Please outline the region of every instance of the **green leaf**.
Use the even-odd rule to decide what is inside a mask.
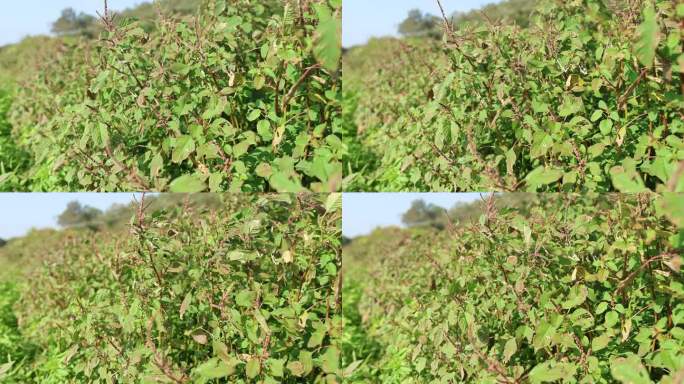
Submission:
[[[323,7],[318,7],[320,21],[316,31],[315,52],[316,57],[326,70],[334,73],[338,69],[341,56],[341,22],[336,18],[332,17],[327,9]]]
[[[237,159],[241,157],[246,154],[249,150],[250,146],[252,145],[250,141],[246,140],[243,140],[237,144],[232,147],[232,153],[233,157]]]
[[[284,375],[284,370],[285,360],[283,359],[269,359],[268,362],[269,370],[272,376],[277,377],[283,377]]]
[[[290,371],[293,376],[298,377],[302,377],[304,374],[304,368],[302,362],[298,361],[290,361],[287,365],[287,369]]]
[[[529,376],[530,382],[534,384],[539,383],[554,382],[559,380],[568,381],[574,377],[577,367],[571,363],[564,363],[552,361],[547,361],[536,366],[530,371]]]
[[[254,80],[254,87],[257,91],[258,90],[262,89],[265,84],[265,77],[261,75],[258,75]]]
[[[312,333],[309,339],[307,346],[307,348],[315,348],[321,345],[326,334],[324,329],[320,329],[313,333]]]
[[[194,374],[198,375],[203,378],[210,379],[214,379],[226,377],[235,374],[235,368],[239,363],[235,360],[228,362],[222,360],[217,358],[212,358],[194,369]]]
[[[163,168],[163,159],[160,153],[156,153],[152,160],[150,164],[150,175],[152,179],[157,178],[160,174],[160,173]]]
[[[183,319],[184,315],[188,308],[192,300],[192,293],[188,292],[185,297],[180,306],[179,315],[181,320]]]
[[[631,354],[626,357],[620,357],[612,359],[610,365],[612,375],[614,379],[626,384],[648,384],[652,383],[646,370],[642,364],[640,358],[633,354]]]
[[[597,314],[601,314],[606,311],[608,307],[608,303],[606,302],[602,302],[596,307],[595,312]]]
[[[603,349],[609,344],[611,340],[611,336],[605,333],[595,338],[592,341],[592,351],[595,352],[599,351]]]
[[[247,117],[247,120],[251,122],[255,121],[261,117],[262,111],[258,109],[253,109],[249,114]]]
[[[257,124],[257,131],[258,133],[264,141],[271,141],[273,138],[273,133],[270,122],[267,120],[260,120]]]
[[[619,314],[614,311],[610,311],[606,313],[605,318],[604,326],[607,328],[611,328],[619,322]]]
[[[213,97],[209,103],[205,112],[203,113],[202,118],[206,120],[210,120],[215,118],[221,115],[224,111],[228,103],[227,98],[225,97],[217,98],[219,97]]]
[[[194,152],[196,148],[194,139],[188,135],[183,135],[183,136],[176,138],[175,148],[172,155],[172,161],[175,163],[180,163],[188,158],[190,154]]]
[[[257,176],[264,178],[269,178],[272,174],[273,173],[271,165],[267,163],[261,163],[256,167],[255,172]]]
[[[176,179],[169,185],[171,192],[176,193],[196,193],[205,191],[207,187],[204,180],[201,176],[196,174],[186,175],[180,177]]]
[[[254,303],[255,297],[255,293],[254,291],[246,290],[241,290],[236,296],[235,300],[237,305],[241,306],[242,307],[252,307]]]
[[[215,172],[210,175],[209,180],[209,188],[210,192],[214,193],[223,191],[222,186],[224,179],[224,173],[220,172]]]
[[[341,210],[342,204],[342,194],[338,193],[330,193],[327,198],[325,204],[326,212],[337,211]]]
[[[640,176],[635,172],[627,172],[624,168],[620,167],[615,167],[611,169],[611,175],[613,186],[619,191],[623,193],[637,193],[644,192],[648,190],[645,186]]]
[[[244,140],[234,146],[233,147],[233,155],[236,159],[241,157],[248,152],[249,149],[252,144],[253,143],[249,140]]]
[[[504,363],[507,363],[517,350],[517,344],[515,338],[510,338],[506,343],[504,347],[503,359]]]
[[[99,128],[101,143],[105,146],[109,144],[110,138],[108,128],[104,123],[99,123]]]
[[[296,181],[290,178],[284,173],[279,172],[273,174],[270,179],[270,184],[272,188],[279,192],[296,193],[301,192],[305,190],[298,181]]]
[[[2,379],[6,378],[6,374],[11,370],[14,364],[15,363],[11,361],[4,364],[0,365],[0,379]]]
[[[248,361],[246,365],[246,374],[248,378],[252,379],[258,376],[261,370],[261,365],[259,360],[255,358],[253,358]]]
[[[612,132],[613,125],[613,121],[609,119],[606,119],[602,120],[599,126],[601,133],[606,136],[611,134]]]
[[[533,339],[533,345],[536,350],[542,349],[549,345],[552,339],[556,334],[557,328],[549,322],[543,320],[536,330],[535,335]]]
[[[671,221],[680,228],[684,228],[684,194],[667,192],[661,196],[659,200],[662,210]]]
[[[652,5],[648,4],[643,12],[643,22],[638,28],[637,33],[638,39],[635,45],[635,51],[638,58],[642,65],[649,68],[653,66],[656,53],[660,38],[660,34],[655,10]]]
[[[332,346],[327,348],[325,353],[321,356],[322,362],[322,368],[324,372],[333,374],[337,373],[339,368],[340,358],[340,350],[336,347]]]
[[[184,76],[188,74],[189,73],[191,68],[189,65],[182,63],[175,63],[171,65],[171,70],[176,73]]]
[[[562,303],[562,307],[565,309],[570,309],[580,305],[586,300],[588,294],[588,290],[586,286],[580,284],[580,285],[575,286],[571,289],[565,302]]]
[[[561,179],[563,175],[563,171],[555,168],[540,166],[528,174],[525,179],[527,186],[529,191],[535,191],[541,186],[551,184]]]
[[[583,107],[583,103],[582,98],[576,97],[571,97],[567,96],[563,98],[563,103],[560,107],[559,112],[560,117],[567,117],[582,111]]]
[[[427,359],[423,357],[417,358],[414,364],[416,372],[421,373],[424,369],[426,365],[427,361]]]

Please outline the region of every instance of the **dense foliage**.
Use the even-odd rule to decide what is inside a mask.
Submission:
[[[7,383],[102,383],[125,382],[156,383],[262,383],[337,382],[340,350],[333,344],[341,331],[340,236],[340,195],[225,195],[216,209],[190,199],[161,210],[138,209],[125,230],[100,232],[68,230],[60,235],[60,246],[25,256],[42,258],[42,267],[33,267],[26,277],[30,284],[19,279],[13,294],[0,298],[0,375]]]
[[[340,120],[339,36],[340,0],[275,1],[207,0],[194,17],[167,16],[161,11],[150,29],[145,23],[105,14],[104,31],[99,40],[77,39],[65,40],[51,60],[47,60],[34,78],[22,83],[11,110],[13,140],[29,155],[32,162],[28,170],[6,170],[5,179],[14,179],[25,190],[152,190],[185,192],[212,191],[302,191],[306,189],[323,192],[341,188],[343,146],[338,135]]]
[[[537,191],[605,191],[684,190],[684,182],[670,181],[684,170],[684,75],[683,36],[684,4],[669,0],[654,1],[543,0],[529,17],[529,27],[486,20],[446,28],[442,42],[425,39],[373,40],[368,45],[351,49],[345,54],[345,113],[353,110],[356,133],[345,137],[350,150],[345,190],[422,191],[524,190]]]
[[[353,240],[344,249],[344,300],[345,334],[342,344],[344,364],[349,383],[528,383],[561,382],[642,384],[651,382],[678,383],[684,374],[684,277],[681,270],[681,252],[684,247],[684,198],[680,195],[605,195],[534,195],[515,209],[494,199],[479,204],[480,217],[471,221],[455,222],[442,231],[424,227],[411,229],[387,228]],[[679,230],[665,215],[681,225]]]

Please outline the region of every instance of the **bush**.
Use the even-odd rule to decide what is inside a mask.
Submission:
[[[454,382],[511,383],[573,382],[674,383],[684,368],[684,279],[681,267],[684,232],[662,216],[679,205],[680,221],[682,196],[608,195],[542,195],[519,208],[498,207],[494,204],[483,204],[479,219],[443,230],[378,230],[367,237],[357,238],[344,249],[345,275],[353,278],[344,285],[355,311],[345,307],[345,340],[366,340],[358,345],[344,344],[343,366],[349,367],[349,382],[418,383]]]
[[[33,382],[49,383],[102,382],[221,382],[242,383],[259,381],[264,383],[337,382],[339,350],[332,344],[341,332],[339,269],[341,265],[339,195],[226,195],[221,209],[193,208],[187,204],[157,211],[135,213],[130,231],[110,232],[105,235],[86,231],[73,232],[67,247],[50,252],[44,267],[32,274],[30,287],[26,287],[16,308],[21,330],[27,339],[35,342],[42,352],[28,368]]]
[[[671,1],[657,1],[655,8],[646,1],[634,1],[609,8],[600,0],[546,1],[541,1],[527,28],[507,24],[469,23],[446,34],[446,42],[439,44],[426,40],[389,41],[380,48],[375,41],[366,47],[349,51],[345,60],[345,85],[349,76],[358,104],[355,118],[359,133],[349,137],[351,151],[360,147],[380,158],[368,166],[351,161],[352,169],[345,190],[441,191],[514,190],[543,191],[612,191],[635,192],[658,190],[684,191],[684,178],[672,179],[682,171],[684,130],[681,23],[684,9]],[[355,81],[361,73],[369,79],[365,83]]]
[[[69,42],[55,59],[48,62],[35,79],[19,90],[12,113],[14,135],[33,160],[32,168],[22,174],[24,188],[32,190],[170,190],[175,192],[224,191],[304,190],[327,191],[339,189],[342,175],[340,159],[343,147],[336,133],[340,124],[340,80],[338,75],[340,0],[315,0],[300,8],[270,0],[254,5],[252,1],[208,0],[196,18],[162,17],[148,34],[139,22],[125,20],[118,25],[109,18],[105,21],[106,30],[98,41]]]

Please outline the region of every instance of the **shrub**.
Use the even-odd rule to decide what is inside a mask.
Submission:
[[[149,33],[139,23],[128,20],[116,24],[110,15],[104,19],[106,30],[98,41],[85,40],[65,46],[57,58],[48,62],[33,81],[28,82],[18,93],[12,115],[14,134],[22,148],[30,153],[34,165],[23,175],[24,188],[34,190],[170,190],[175,192],[224,191],[304,190],[327,191],[339,189],[342,174],[340,160],[343,148],[338,136],[340,79],[338,75],[340,0],[305,1],[297,8],[293,2],[265,1],[255,5],[252,1],[208,0],[196,18],[159,17],[155,28]]]
[[[187,204],[154,212],[139,211],[132,217],[130,231],[111,232],[106,235],[83,231],[76,232],[65,248],[53,250],[45,261],[45,268],[32,274],[30,287],[23,289],[21,299],[16,307],[21,329],[27,339],[35,342],[42,351],[29,368],[33,382],[175,382],[288,383],[303,382],[336,382],[339,353],[333,342],[341,331],[339,269],[341,265],[339,195],[226,195],[221,209],[193,208]]]
[[[366,237],[356,239],[344,250],[345,276],[354,276],[345,286],[355,311],[345,307],[345,340],[358,340],[362,332],[365,336],[359,345],[342,344],[349,382],[418,383],[456,382],[511,383],[573,382],[594,383],[621,382],[626,383],[677,382],[684,368],[684,282],[681,267],[684,232],[662,216],[678,210],[681,224],[683,196],[609,195],[540,195],[521,208],[497,208],[495,204],[485,204],[479,219],[444,230],[379,230]]]
[[[438,44],[425,40],[389,41],[381,49],[373,45],[350,51],[345,61],[345,81],[349,75],[351,91],[359,93],[355,119],[359,134],[349,136],[350,149],[362,148],[380,158],[376,166],[350,161],[352,168],[345,190],[496,191],[612,191],[635,192],[658,190],[684,191],[684,178],[669,182],[684,169],[682,143],[684,139],[683,65],[681,26],[684,9],[672,1],[634,1],[609,8],[600,0],[541,1],[527,28],[499,23],[470,24],[445,32],[445,42]],[[365,84],[354,81],[361,73],[369,77]]]

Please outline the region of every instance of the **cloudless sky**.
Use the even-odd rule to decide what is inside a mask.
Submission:
[[[1,193],[0,198],[0,238],[7,239],[23,235],[33,228],[42,228],[57,227],[57,218],[64,210],[69,202],[78,201],[83,205],[88,205],[104,211],[115,203],[126,204],[132,201],[135,195],[139,200],[140,194],[128,193]]]
[[[448,209],[460,202],[469,202],[480,199],[481,193],[343,193],[343,235],[351,238],[369,233],[377,227],[394,226],[401,226],[401,215],[409,209],[413,201],[421,199],[427,203],[431,203]]]
[[[2,5],[2,12],[0,12],[0,46],[17,42],[27,35],[49,34],[52,23],[60,17],[63,9],[71,7],[77,11],[95,15],[98,10],[102,14],[104,0],[5,0]],[[122,10],[146,2],[142,0],[109,0],[109,7],[113,10]]]
[[[371,37],[396,36],[398,25],[407,17],[409,10],[418,9],[437,16],[442,16],[436,0],[343,0],[343,46],[348,47],[365,43]],[[449,16],[457,11],[463,12],[482,7],[487,4],[499,2],[501,0],[441,0],[445,9],[445,13]]]

